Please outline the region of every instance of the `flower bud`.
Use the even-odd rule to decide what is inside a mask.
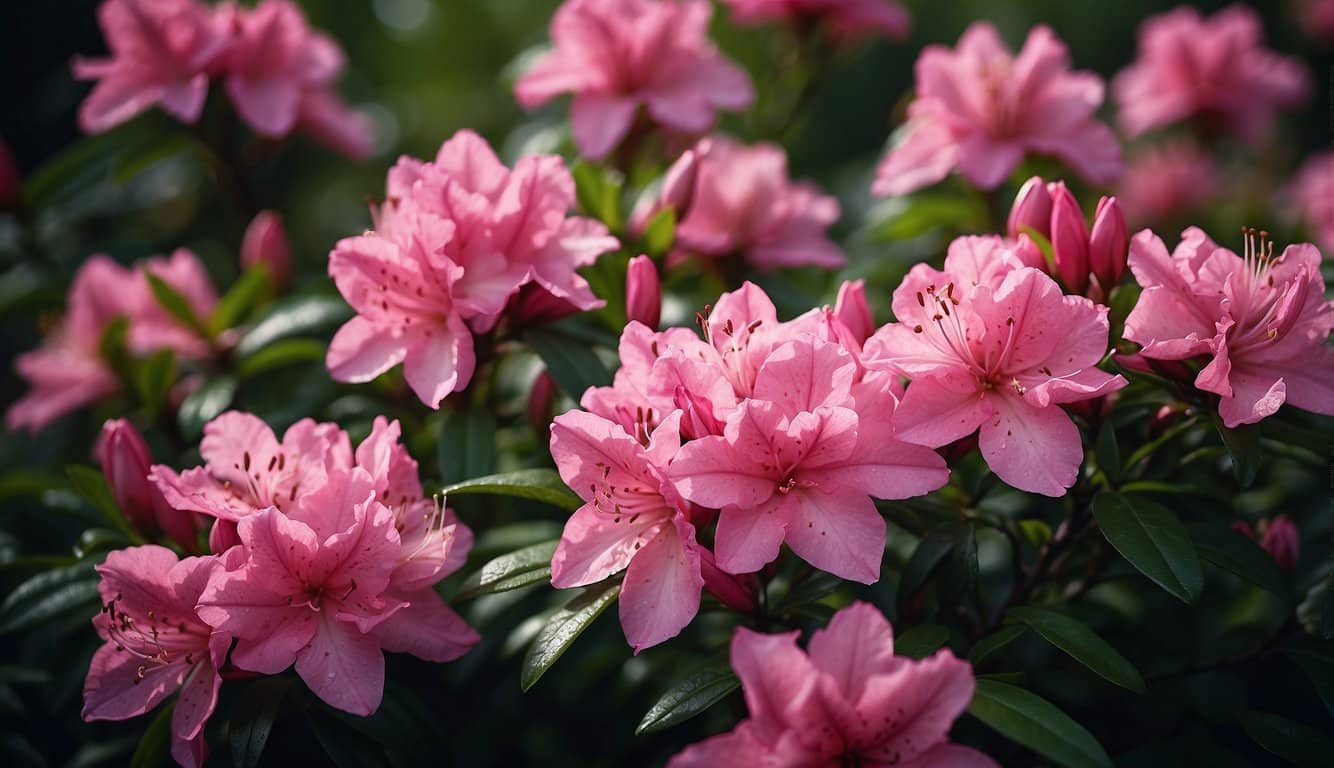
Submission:
[[[1299,532],[1295,524],[1285,515],[1278,515],[1268,521],[1260,542],[1262,548],[1272,556],[1279,566],[1286,570],[1291,571],[1295,566],[1300,554]]]
[[[701,547],[699,551],[700,570],[703,581],[703,586],[721,602],[728,607],[741,613],[752,614],[756,611],[758,606],[757,599],[759,584],[757,577],[753,574],[734,575],[723,571],[717,567],[712,551]]]
[[[1074,196],[1062,182],[1057,182],[1052,190],[1051,242],[1058,275],[1069,293],[1083,295],[1087,287],[1089,271],[1089,235],[1083,214]]]
[[[154,528],[153,489],[148,477],[152,459],[150,451],[142,436],[126,419],[116,419],[105,422],[95,447],[95,453],[115,501],[126,518],[137,531],[150,531]]]
[[[1129,242],[1128,228],[1122,208],[1115,197],[1103,197],[1098,205],[1089,241],[1089,257],[1092,271],[1105,293],[1109,293],[1124,273],[1127,261]]]
[[[1052,199],[1046,184],[1042,178],[1035,176],[1025,182],[1017,195],[1008,218],[1008,233],[1010,238],[1016,239],[1028,228],[1051,240]]]
[[[555,394],[555,382],[547,370],[543,369],[534,380],[530,391],[526,409],[526,414],[530,424],[538,435],[545,436],[550,428],[551,424],[551,409]]]
[[[290,278],[292,269],[292,258],[290,246],[280,213],[269,210],[265,210],[256,215],[247,228],[243,240],[240,253],[240,262],[243,269],[247,269],[259,264],[266,265],[274,286],[285,286]]]
[[[707,151],[707,140],[699,145],[699,149],[691,149],[684,152],[667,171],[664,177],[659,198],[662,207],[672,207],[676,213],[678,221],[684,218],[692,201],[700,162],[700,153]]]
[[[863,280],[844,281],[839,290],[833,311],[835,317],[850,331],[859,343],[863,343],[877,330],[866,298]]]
[[[645,255],[639,255],[630,260],[627,271],[626,284],[626,300],[627,320],[636,321],[656,330],[660,321],[661,303],[661,289],[658,271],[651,258]]]

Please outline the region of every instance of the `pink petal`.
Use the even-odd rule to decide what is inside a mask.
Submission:
[[[796,500],[790,496],[774,498],[757,507],[737,508],[724,508],[719,514],[715,539],[716,562],[719,568],[729,573],[754,573],[777,558],[790,519],[795,513]]]
[[[890,732],[890,736],[880,741],[867,756],[873,760],[910,761],[947,741],[949,729],[970,703],[975,685],[971,666],[953,656],[948,650],[942,650],[922,661],[904,661],[892,672],[875,676],[865,681],[865,691],[857,702],[857,711],[864,713],[894,713],[890,723],[872,722],[864,726],[856,720],[845,725]]]
[[[961,172],[972,185],[984,190],[991,190],[996,188],[1016,169],[1024,156],[1024,145],[1014,140],[999,141],[979,133],[968,136],[960,143],[958,149],[958,164]]]
[[[458,316],[451,314],[447,320],[447,328],[417,339],[410,348],[404,362],[405,380],[425,405],[435,409],[446,396],[465,387],[471,379],[475,365],[472,334]]]
[[[225,90],[239,113],[255,131],[271,138],[280,138],[290,133],[296,121],[301,97],[301,89],[298,81],[282,78],[252,79],[240,73],[229,75],[225,82]]]
[[[161,95],[161,87],[153,83],[144,82],[127,74],[112,73],[101,80],[80,106],[79,113],[80,127],[87,133],[93,134],[105,132],[145,111],[158,101]]]
[[[825,628],[816,631],[811,637],[808,648],[809,656],[814,667],[827,675],[835,684],[842,698],[851,702],[859,701],[868,681],[875,675],[893,672],[903,660],[895,661],[892,629],[888,621],[874,606],[864,602],[856,602],[836,613]]]
[[[756,377],[752,397],[774,403],[786,414],[814,411],[818,407],[851,405],[850,389],[857,365],[849,353],[838,345],[807,337],[788,342],[774,349],[765,360]]]
[[[454,660],[464,655],[480,641],[480,637],[433,589],[427,588],[403,596],[408,600],[409,605],[396,611],[393,615],[375,627],[374,633],[385,651],[409,653],[421,659],[440,663]]]
[[[866,584],[873,583],[879,579],[887,525],[868,496],[856,489],[827,485],[792,493],[792,515],[786,526],[786,542],[798,556],[816,567],[840,577]]]
[[[731,642],[731,663],[741,681],[750,716],[749,722],[754,734],[761,742],[775,743],[784,730],[805,729],[814,742],[818,737],[819,729],[826,724],[815,690],[818,675],[807,656],[796,645],[797,631],[778,634],[761,634],[742,627],[737,630]]]
[[[999,768],[999,764],[984,754],[968,747],[952,744],[940,744],[913,758],[900,764],[899,768]]]
[[[126,651],[119,650],[114,642],[106,642],[94,654],[85,682],[83,716],[84,720],[122,720],[141,715],[157,705],[180,686],[190,669],[186,664],[180,663],[163,666],[148,665],[141,680],[138,672],[144,665],[142,660]]]
[[[352,383],[363,383],[373,380],[402,362],[408,353],[405,339],[394,334],[391,330],[379,327],[363,317],[357,316],[349,320],[340,328],[331,341],[326,358],[326,364],[335,380]]]
[[[644,515],[638,522],[631,523],[629,517],[604,513],[590,503],[579,508],[567,522],[552,560],[552,585],[558,588],[569,588],[598,582],[630,565],[632,559],[645,544],[657,539],[665,524],[661,517]]]
[[[952,134],[944,123],[932,117],[923,116],[912,123],[906,138],[888,154],[877,169],[872,191],[879,196],[902,196],[943,180],[959,163],[958,146]]]
[[[743,720],[731,731],[710,738],[692,745],[669,760],[666,768],[717,768],[721,766],[766,766],[770,755],[768,747],[754,737],[749,720]]]
[[[384,659],[378,639],[373,635],[363,634],[349,623],[338,621],[323,613],[309,646],[301,652],[296,662],[296,671],[316,695],[330,705],[353,714],[365,716],[377,711],[382,699],[384,682]]]
[[[576,97],[572,103],[570,112],[571,126],[575,141],[583,155],[591,160],[600,160],[606,157],[628,132],[638,105],[634,99],[602,94],[586,93]]]
[[[678,515],[672,524],[664,525],[655,536],[634,555],[627,570],[619,600],[619,613],[624,634],[636,653],[674,637],[692,620],[698,611],[703,580],[701,575],[699,555],[695,548],[693,527]]]
[[[1227,379],[1231,389],[1231,395],[1222,397],[1219,406],[1219,412],[1227,428],[1234,428],[1242,424],[1256,423],[1276,413],[1287,398],[1287,387],[1285,379],[1276,377],[1272,372],[1233,369]]]
[[[1001,480],[1018,489],[1055,497],[1062,496],[1074,483],[1084,456],[1078,429],[1068,415],[1058,407],[1034,408],[1018,397],[991,396],[987,399],[994,413],[982,424],[979,439],[979,447],[990,468]]]
[[[991,405],[966,374],[959,373],[941,377],[915,379],[907,388],[905,396],[892,417],[895,436],[901,440],[930,447],[942,446],[971,434],[991,416]]]

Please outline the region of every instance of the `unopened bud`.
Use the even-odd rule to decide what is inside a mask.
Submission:
[[[256,215],[247,228],[242,243],[239,262],[244,270],[259,264],[265,265],[275,286],[286,286],[291,276],[292,268],[292,257],[291,250],[281,215],[275,211],[265,210]]]
[[[1105,293],[1109,293],[1124,273],[1127,261],[1129,241],[1128,228],[1122,208],[1115,197],[1104,197],[1099,202],[1089,240],[1089,255],[1091,270]]]
[[[873,316],[866,298],[863,279],[854,281],[845,281],[839,289],[833,312],[836,319],[842,323],[859,343],[864,343],[876,330]]]
[[[637,321],[652,329],[657,329],[660,320],[661,306],[661,287],[657,269],[651,258],[645,255],[639,255],[630,260],[627,271],[626,286],[626,307],[628,320]]]
[[[1052,198],[1042,177],[1033,176],[1022,186],[1013,204],[1008,220],[1008,233],[1010,238],[1016,239],[1027,230],[1032,230],[1050,241],[1051,233]]]
[[[1294,569],[1300,553],[1299,531],[1290,518],[1285,515],[1278,515],[1269,520],[1260,541],[1261,547],[1266,550],[1283,569],[1290,571]]]
[[[1083,214],[1074,196],[1061,181],[1053,185],[1052,198],[1051,240],[1057,273],[1068,291],[1074,294],[1083,295],[1087,287],[1089,272],[1089,235]]]

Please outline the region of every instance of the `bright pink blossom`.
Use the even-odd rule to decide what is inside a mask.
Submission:
[[[814,21],[827,23],[835,39],[846,42],[877,34],[896,39],[904,39],[910,30],[912,18],[907,9],[894,0],[725,0],[731,11],[733,20],[739,24],[784,20],[797,23]]]
[[[144,714],[177,690],[181,691],[172,716],[172,756],[183,766],[200,766],[208,754],[203,729],[215,706],[221,681],[218,672],[227,655],[232,637],[215,631],[196,614],[196,603],[211,576],[223,569],[216,557],[179,559],[172,551],[154,544],[113,551],[97,569],[102,578],[99,587],[103,605],[93,624],[104,643],[93,657],[84,686],[84,720],[122,720]]]
[[[632,436],[615,423],[584,411],[571,411],[556,418],[552,426],[551,451],[563,480],[587,502],[569,518],[552,561],[552,584],[560,589],[594,583],[624,569],[626,573],[618,603],[622,628],[636,652],[676,636],[697,613],[703,581],[694,528],[665,477],[666,466],[680,447],[679,413],[667,417],[651,433]]]
[[[1111,130],[1094,116],[1104,97],[1104,82],[1092,72],[1070,71],[1070,52],[1047,26],[1034,27],[1018,56],[1013,56],[990,23],[978,22],[969,27],[954,50],[932,45],[921,54],[916,65],[916,99],[910,106],[906,138],[892,150],[879,167],[873,190],[877,195],[904,195],[942,180],[957,168],[972,185],[989,190],[998,187],[1029,153],[1054,156],[1090,183],[1104,185],[1114,181],[1122,171],[1121,150]]]
[[[1142,345],[1141,357],[1160,360],[1207,360],[1194,382],[1197,388],[1220,395],[1220,416],[1228,427],[1257,422],[1275,413],[1284,402],[1317,413],[1334,414],[1334,349],[1326,343],[1334,324],[1334,302],[1326,300],[1319,250],[1309,244],[1290,245],[1277,260],[1265,238],[1257,244],[1249,232],[1244,257],[1217,245],[1199,228],[1189,228],[1171,256],[1162,240],[1149,229],[1138,233],[1132,241],[1129,265],[1144,291],[1126,321],[1124,337]]]
[[[95,454],[118,507],[135,529],[148,534],[160,531],[189,551],[195,550],[197,533],[200,529],[200,519],[194,512],[174,510],[166,501],[161,492],[149,478],[152,456],[141,434],[126,419],[116,419],[105,422],[95,447]]]
[[[1152,146],[1132,155],[1125,174],[1117,186],[1118,198],[1124,207],[1126,216],[1134,227],[1174,220],[1199,209],[1218,197],[1221,186],[1221,176],[1217,161],[1208,151],[1189,141],[1173,140]]]
[[[1300,105],[1307,97],[1311,86],[1307,69],[1296,59],[1281,56],[1263,47],[1263,28],[1258,14],[1248,6],[1235,4],[1205,19],[1194,8],[1183,6],[1144,21],[1139,31],[1139,59],[1115,78],[1112,90],[1118,103],[1120,128],[1132,137],[1187,119],[1199,119],[1207,129],[1224,128],[1251,142],[1263,137],[1280,109]]]
[[[894,434],[905,441],[939,447],[979,431],[979,444],[986,461],[1000,479],[1022,490],[1058,497],[1073,485],[1084,456],[1078,427],[1059,406],[1102,396],[1125,385],[1125,380],[1095,368],[1108,348],[1108,309],[1079,296],[1066,296],[1052,279],[1036,269],[1021,266],[1015,253],[998,238],[966,237],[953,242],[942,272],[922,263],[914,267],[894,293],[893,306],[897,322],[881,328],[866,345],[864,365],[904,375],[912,380],[893,418]]]
[[[1284,569],[1290,571],[1294,569],[1300,555],[1300,533],[1294,522],[1287,515],[1277,515],[1267,521],[1260,542],[1261,547]]]
[[[359,314],[337,331],[326,360],[336,380],[367,382],[402,362],[407,383],[425,404],[436,409],[445,396],[466,386],[474,371],[473,332],[489,332],[522,285],[532,282],[546,294],[584,310],[603,305],[576,270],[619,245],[599,222],[567,215],[575,200],[574,182],[560,157],[547,155],[520,158],[512,171],[502,164],[482,138],[462,130],[442,146],[433,163],[403,157],[387,176],[387,202],[374,212],[377,231],[338,242],[330,256],[329,272],[342,294]]]
[[[718,110],[738,111],[750,106],[755,94],[746,72],[723,58],[706,36],[713,6],[706,0],[567,0],[556,13],[550,28],[555,48],[536,63],[515,85],[515,96],[525,108],[534,108],[564,93],[572,93],[571,120],[574,138],[583,156],[599,160],[611,152],[629,132],[642,105],[652,121],[670,130],[693,136],[708,131]]]
[[[98,9],[98,19],[112,56],[98,59],[74,58],[73,68],[76,78],[99,81],[79,110],[79,123],[86,133],[100,133],[125,122],[158,103],[174,118],[193,124],[202,113],[208,86],[208,69],[227,47],[227,37],[214,25],[209,7],[195,0],[107,0]]]
[[[813,633],[806,653],[797,646],[798,631],[769,636],[740,627],[731,642],[731,663],[741,681],[750,715],[733,730],[692,746],[669,761],[668,768],[712,768],[716,766],[801,766],[805,768],[835,768],[848,765],[887,766],[914,768],[996,768],[996,763],[977,751],[948,742],[950,726],[969,705],[975,684],[970,666],[944,649],[921,661],[894,655],[892,627],[872,605],[858,602],[836,613],[826,628]]]
[[[292,253],[281,214],[271,210],[265,210],[256,215],[247,227],[243,237],[239,258],[241,268],[247,269],[260,264],[264,265],[273,284],[280,287],[286,286],[290,281],[292,273]]]
[[[1312,157],[1304,163],[1287,192],[1291,204],[1321,247],[1326,250],[1334,250],[1334,152],[1326,152]]]

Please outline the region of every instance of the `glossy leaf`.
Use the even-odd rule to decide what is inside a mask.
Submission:
[[[206,382],[184,399],[178,411],[177,417],[182,433],[192,440],[200,438],[205,424],[225,411],[231,404],[236,392],[237,380],[229,376],[222,376]]]
[[[150,287],[151,292],[158,305],[167,312],[182,325],[192,330],[204,338],[212,338],[207,325],[198,317],[189,301],[172,286],[160,277],[145,269],[144,273]]]
[[[1104,536],[1128,562],[1151,580],[1184,602],[1192,602],[1198,597],[1203,586],[1203,576],[1198,556],[1185,528],[1173,512],[1142,497],[1125,494],[1103,493],[1094,498],[1093,513]]]
[[[1263,456],[1260,444],[1260,427],[1256,424],[1243,424],[1233,428],[1225,427],[1220,420],[1216,420],[1216,427],[1231,459],[1235,478],[1242,488],[1248,488],[1255,480]]]
[[[85,465],[70,465],[66,467],[67,475],[74,486],[76,492],[94,508],[112,527],[121,532],[134,541],[138,542],[142,540],[129,523],[119,508],[104,475],[100,470]]]
[[[172,715],[177,701],[173,700],[159,707],[151,723],[139,741],[129,763],[130,768],[156,768],[173,764],[170,755]]]
[[[612,377],[606,366],[586,341],[561,332],[549,330],[531,330],[524,334],[523,339],[543,361],[551,375],[561,389],[574,400],[578,400],[588,388],[610,385]]]
[[[558,541],[548,541],[532,545],[492,559],[466,578],[454,598],[461,600],[489,594],[507,591],[540,582],[549,581],[551,573],[551,560],[557,546]]]
[[[1241,723],[1248,736],[1266,750],[1301,768],[1325,768],[1334,754],[1334,741],[1329,735],[1304,724],[1295,722],[1273,714],[1251,711],[1242,715]]]
[[[323,363],[328,346],[325,342],[312,339],[297,338],[278,341],[258,351],[240,362],[236,370],[237,376],[243,380],[255,377],[283,367],[300,364]]]
[[[157,415],[164,405],[170,387],[174,384],[176,375],[175,353],[169,349],[161,349],[138,363],[134,375],[134,382],[137,393],[145,408],[145,416],[150,423],[156,421]]]
[[[1273,558],[1249,537],[1223,524],[1200,523],[1187,527],[1200,558],[1286,600],[1290,600],[1292,595],[1289,579]]]
[[[993,654],[1025,634],[1027,630],[1025,626],[1016,624],[1003,627],[995,632],[980,639],[973,646],[968,655],[968,661],[976,667]]]
[[[209,329],[214,335],[240,324],[270,289],[271,279],[269,270],[265,264],[255,264],[244,271],[236,281],[219,300],[213,313],[209,320]]]
[[[949,641],[950,633],[948,627],[938,624],[926,624],[910,628],[894,639],[894,650],[896,655],[904,656],[914,659],[921,659],[931,655],[943,647]]]
[[[1334,717],[1334,648],[1322,653],[1311,648],[1297,647],[1283,650],[1285,654],[1305,672],[1330,715]]]
[[[494,469],[496,419],[490,412],[479,408],[449,413],[446,417],[441,429],[437,450],[438,466],[442,480],[448,484],[455,484],[470,478],[490,476]]]
[[[1007,738],[1025,746],[1065,768],[1111,768],[1112,762],[1103,748],[1087,730],[1049,702],[1025,689],[992,679],[979,679],[969,713]]]
[[[636,729],[636,734],[653,733],[672,727],[701,713],[740,687],[740,681],[727,664],[713,664],[695,671],[673,686],[658,699],[645,715]]]
[[[1112,683],[1138,693],[1145,692],[1144,680],[1136,668],[1108,643],[1083,623],[1069,616],[1050,610],[1026,606],[1019,606],[1009,610],[1007,617],[1027,626],[1050,643],[1060,649],[1095,673]]]
[[[351,308],[338,296],[315,294],[294,296],[274,303],[238,342],[235,353],[240,357],[246,357],[281,339],[309,335],[328,330],[350,318],[353,314]]]
[[[645,229],[644,236],[645,248],[650,255],[657,256],[665,255],[671,248],[674,243],[677,222],[674,210],[670,208],[664,208],[650,218]]]
[[[521,674],[521,687],[526,691],[532,687],[601,613],[614,602],[620,591],[620,584],[616,582],[604,582],[586,588],[552,616],[534,639],[523,659]]]
[[[255,768],[258,764],[291,683],[290,678],[272,677],[252,681],[246,684],[232,709],[227,730],[233,763],[239,768]]]
[[[443,496],[474,494],[499,495],[541,501],[572,512],[582,506],[582,500],[566,487],[556,470],[544,469],[526,469],[465,480],[445,486],[439,491]]]
[[[579,207],[585,214],[599,220],[613,232],[619,231],[622,221],[620,206],[620,197],[622,181],[618,173],[580,160],[570,169],[576,185],[576,196]]]
[[[901,606],[923,586],[951,550],[962,541],[966,534],[962,525],[955,523],[946,523],[930,530],[921,539],[903,570],[898,590],[899,602]]]
[[[90,560],[69,566],[41,572],[22,583],[0,604],[0,633],[8,633],[29,628],[56,617],[67,615],[77,615],[83,605],[87,607],[87,615],[90,622],[96,611],[99,579],[93,570],[95,562]]]

